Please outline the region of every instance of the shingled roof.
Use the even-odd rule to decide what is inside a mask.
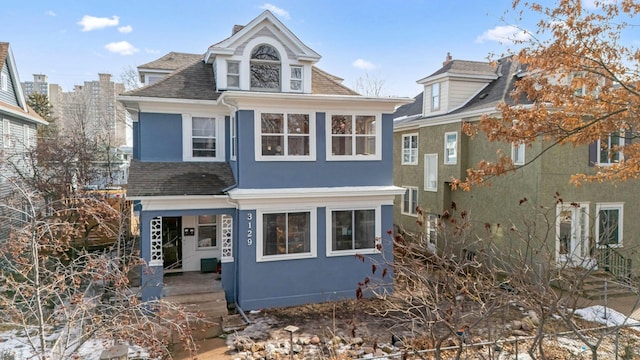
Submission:
[[[184,66],[192,63],[198,60],[203,60],[203,54],[197,54],[174,52],[170,52],[160,58],[145,64],[138,66],[138,69],[144,69],[167,70],[174,70]]]
[[[155,83],[141,88],[126,92],[121,95],[130,96],[168,98],[203,100],[215,100],[220,96],[220,92],[216,92],[215,81],[211,65],[205,64],[201,56],[198,58],[192,58],[190,62],[184,65]]]
[[[428,78],[445,73],[455,74],[476,75],[494,75],[495,72],[491,64],[487,62],[483,62],[462,60],[453,60],[446,63],[438,70],[432,74],[427,77]]]
[[[0,67],[5,63],[7,56],[9,47],[9,43],[5,42],[0,42]]]
[[[216,100],[222,93],[217,91],[213,72],[210,64],[206,64],[202,59],[202,55],[179,53],[170,53],[157,60],[146,64],[143,66],[162,66],[170,70],[172,65],[176,65],[178,60],[175,54],[179,54],[185,62],[182,66],[155,83],[141,88],[126,92],[122,95],[129,96],[206,100]],[[312,66],[312,94],[345,95],[359,95],[357,92],[341,84],[342,79]],[[186,62],[187,58],[191,62]]]
[[[150,196],[178,196],[201,195],[224,195],[223,190],[236,184],[229,164],[225,162],[142,162],[133,160],[130,165],[129,172],[129,180],[127,186],[127,196],[131,197]]]

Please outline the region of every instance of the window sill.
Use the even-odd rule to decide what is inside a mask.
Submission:
[[[374,248],[367,248],[367,249],[345,250],[334,250],[336,251],[331,250],[327,252],[326,257],[330,257],[353,256],[357,254],[368,255],[377,254],[381,254],[381,252]]]
[[[316,254],[310,253],[301,253],[297,254],[293,254],[271,255],[258,255],[256,262],[270,262],[274,261],[297,260],[317,258]]]

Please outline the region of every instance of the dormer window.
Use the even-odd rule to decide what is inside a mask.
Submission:
[[[291,66],[291,73],[290,88],[292,92],[302,92],[303,90],[303,67],[301,66]]]
[[[240,89],[240,63],[237,61],[227,61],[227,88]]]
[[[251,90],[262,91],[281,91],[281,68],[280,55],[274,47],[266,44],[262,44],[255,47],[251,54],[250,68],[251,80]]]
[[[433,83],[431,87],[431,89],[432,111],[439,110],[440,108],[440,83]]]

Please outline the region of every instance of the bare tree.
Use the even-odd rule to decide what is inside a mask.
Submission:
[[[71,358],[88,340],[140,345],[154,356],[168,356],[172,336],[179,336],[182,344],[195,355],[196,348],[191,332],[194,325],[201,322],[200,317],[173,304],[162,301],[140,302],[138,293],[129,284],[128,273],[143,264],[133,246],[121,236],[125,221],[122,213],[101,198],[76,196],[45,204],[40,193],[22,182],[5,178],[12,186],[14,196],[0,204],[1,214],[14,214],[9,239],[0,242],[0,306],[3,310],[3,320],[24,332],[32,354],[36,359],[52,359]],[[85,250],[78,241],[84,235],[88,223],[92,223],[91,232],[100,232],[114,239],[114,246],[98,252]]]
[[[355,83],[354,87],[357,92],[365,96],[373,96],[378,97],[382,95],[384,89],[385,81],[375,76],[370,75],[369,73],[366,73],[362,76],[358,77]]]

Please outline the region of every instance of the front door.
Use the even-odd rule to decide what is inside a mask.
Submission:
[[[556,235],[557,233],[556,244],[557,260],[560,265],[583,266],[588,260],[588,234],[589,228],[588,205],[574,204],[558,204],[557,209]]]
[[[163,264],[165,271],[171,272],[172,271],[180,271],[182,268],[182,238],[181,234],[182,228],[182,217],[162,217],[162,244]]]

